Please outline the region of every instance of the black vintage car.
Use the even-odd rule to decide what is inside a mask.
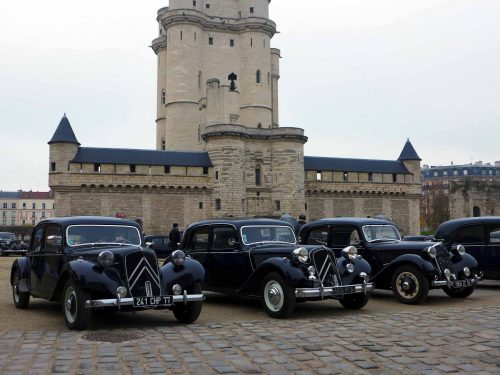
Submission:
[[[373,284],[369,282],[370,265],[357,254],[354,247],[347,248],[339,259],[335,258],[333,252],[322,245],[306,246],[297,246],[293,226],[283,221],[268,219],[213,219],[192,224],[185,231],[180,247],[186,254],[202,263],[206,271],[203,288],[207,290],[231,294],[235,293],[260,298],[263,307],[270,316],[280,318],[289,316],[293,312],[296,302],[311,300],[338,299],[344,307],[352,309],[362,308],[368,301],[367,292],[373,288]]]
[[[437,229],[434,236],[437,241],[441,241],[448,246],[455,246],[458,244],[462,244],[467,252],[470,254],[478,261],[479,267],[487,279],[500,279],[500,216],[493,216],[491,217],[475,217],[452,220],[441,224]]]
[[[134,221],[113,218],[95,217],[68,217],[43,220],[33,230],[30,246],[26,256],[16,259],[12,267],[10,280],[12,288],[14,303],[17,308],[28,308],[30,296],[60,302],[67,327],[71,329],[80,330],[88,327],[93,309],[108,308],[126,311],[137,311],[154,308],[171,310],[179,322],[190,323],[196,320],[200,313],[204,297],[201,292],[200,283],[204,277],[204,270],[199,262],[185,257],[184,253],[180,251],[172,254],[171,261],[159,268],[156,255],[151,249],[143,248],[139,225]]]
[[[171,254],[173,250],[172,246],[170,244],[169,235],[148,235],[144,237],[144,243],[151,249],[156,253],[157,257],[161,258],[165,258]]]
[[[332,218],[313,221],[303,226],[299,234],[302,244],[323,244],[332,249],[338,257],[345,246],[355,246],[359,254],[370,263],[373,273],[371,279],[377,289],[391,289],[400,302],[408,304],[417,304],[423,302],[427,296],[430,288],[442,288],[450,297],[464,298],[472,294],[480,278],[477,262],[472,256],[466,253],[464,247],[458,244],[448,247],[438,242],[402,241],[399,232],[391,221],[366,218]]]
[[[23,241],[17,240],[14,233],[8,232],[0,232],[0,256],[5,256],[11,254],[22,254],[26,253],[26,247]]]

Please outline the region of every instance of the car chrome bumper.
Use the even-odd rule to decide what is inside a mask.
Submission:
[[[478,282],[482,280],[482,274],[480,275],[474,275],[474,277],[460,280],[435,280],[430,283],[434,287],[444,287],[459,288],[463,287],[474,286],[478,284]],[[464,285],[462,286],[456,284],[461,282],[465,282],[471,285]]]
[[[133,306],[134,302],[134,298],[114,298],[112,299],[88,300],[85,301],[85,308],[111,307]],[[183,295],[172,295],[172,305],[178,303],[182,303],[202,301],[206,298],[203,294],[193,294],[189,295],[185,294]],[[167,304],[162,306],[168,306]]]
[[[374,283],[362,283],[364,284],[347,285],[343,286],[316,288],[295,288],[295,294],[296,298],[314,298],[321,297],[321,298],[337,296],[341,295],[346,294],[366,293],[374,289]]]

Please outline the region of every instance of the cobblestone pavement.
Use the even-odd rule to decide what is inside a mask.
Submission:
[[[500,306],[476,308],[456,308],[422,313],[364,314],[353,313],[347,316],[319,319],[256,321],[216,324],[195,324],[184,326],[177,324],[161,328],[104,330],[81,332],[64,331],[14,332],[0,332],[0,373],[5,374],[147,374],[151,373],[194,374],[255,374],[453,374],[457,373],[500,374]],[[139,336],[134,340],[119,342],[106,342],[133,338]]]

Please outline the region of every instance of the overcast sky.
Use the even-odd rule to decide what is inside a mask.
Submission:
[[[271,0],[270,13],[280,32],[272,39],[272,46],[281,49],[280,110],[280,125],[302,127],[309,138],[304,150],[308,156],[348,157],[396,160],[408,137],[425,164],[441,165],[500,160],[500,0]],[[156,83],[156,57],[149,46],[157,34],[156,12],[169,1],[91,0],[77,2],[68,0],[26,0],[0,2],[0,125],[1,129],[0,190],[48,190],[48,143],[62,116],[66,112],[81,146],[94,147],[155,148]]]

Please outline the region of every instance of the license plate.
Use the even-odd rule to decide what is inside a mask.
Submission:
[[[337,294],[351,294],[355,292],[355,287],[353,286],[340,286],[334,288],[334,293]]]
[[[453,281],[452,287],[457,288],[468,287],[473,285],[472,280],[467,279],[465,280],[459,280]]]
[[[170,296],[158,296],[154,297],[134,297],[133,304],[134,307],[154,307],[167,305],[171,305],[172,303],[172,297]]]

